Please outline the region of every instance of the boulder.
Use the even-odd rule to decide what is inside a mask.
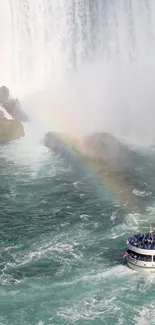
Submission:
[[[49,148],[52,149],[55,153],[59,153],[63,152],[68,149],[68,145],[66,141],[66,140],[63,135],[55,132],[48,132],[45,136],[44,141],[44,145]]]
[[[0,112],[0,142],[8,141],[12,140],[17,139],[24,136],[25,135],[24,130],[24,128],[22,124],[19,120],[14,120],[12,119],[10,120],[5,117],[4,118],[4,114],[1,110]]]
[[[54,151],[59,151],[61,146],[61,142],[56,133],[54,132],[48,132],[45,136],[44,141],[44,145],[49,148],[53,150]]]

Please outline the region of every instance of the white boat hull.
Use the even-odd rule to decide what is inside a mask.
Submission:
[[[127,258],[127,263],[130,268],[136,271],[141,272],[148,272],[155,273],[155,266],[152,265],[152,262],[148,263],[143,262],[134,260],[134,259]]]

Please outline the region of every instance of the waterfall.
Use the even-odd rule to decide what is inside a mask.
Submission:
[[[12,0],[8,1],[0,0],[6,4],[0,5],[6,7],[7,20],[2,23],[11,32],[6,35],[5,32],[3,40],[7,45],[3,51],[1,61],[8,66],[10,79],[12,83],[25,85],[37,83],[44,85],[52,82],[56,79],[60,79],[63,75],[72,69],[77,69],[86,61],[96,60],[101,56],[105,61],[110,60],[114,61],[143,60],[149,55],[154,56],[155,52],[155,24],[154,20],[155,4],[153,0],[94,0],[35,0]]]
[[[114,126],[117,116],[114,112],[119,109],[123,123],[121,129],[126,128],[125,120],[132,119],[132,125],[136,124],[133,112],[137,104],[139,113],[143,107],[149,104],[152,110],[155,101],[154,93],[151,89],[154,79],[155,66],[154,62],[155,50],[155,0],[149,0],[32,0],[0,0],[1,25],[6,26],[5,32],[1,32],[0,37],[2,41],[0,45],[0,54],[1,66],[0,81],[28,92],[33,89],[37,91],[44,89],[70,78],[71,84],[75,86],[74,91],[78,89],[79,105],[98,106],[98,112],[105,104],[108,108],[106,114],[106,125]],[[96,126],[102,127],[101,119],[94,118],[95,113],[91,113],[91,118]],[[108,122],[112,114],[113,121]],[[96,96],[92,95],[95,89]],[[109,92],[111,97],[109,101]]]

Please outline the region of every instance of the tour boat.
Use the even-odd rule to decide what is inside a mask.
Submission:
[[[134,235],[127,240],[127,250],[123,258],[126,258],[127,263],[130,268],[137,271],[140,271],[155,272],[155,232],[150,226],[150,230],[148,233],[142,234],[138,234]]]

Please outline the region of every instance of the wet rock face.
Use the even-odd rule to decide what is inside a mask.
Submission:
[[[76,157],[77,159],[76,152],[74,149],[73,140],[72,142],[69,136],[55,132],[49,132],[45,135],[44,140],[44,145],[50,149],[56,154],[60,155],[64,158],[71,161],[75,161]]]
[[[22,124],[19,120],[12,120],[14,119],[8,120],[8,119],[4,117],[5,118],[0,119],[0,142],[8,141],[17,139],[24,136],[25,135],[24,128]]]
[[[21,105],[18,99],[10,99],[7,103],[3,104],[3,106],[10,115],[15,119],[17,119],[23,122],[25,122],[29,120],[27,115],[24,112],[21,107]]]
[[[25,122],[29,120],[28,116],[26,115],[21,106],[21,104],[19,100],[17,99],[10,98],[10,93],[9,89],[5,86],[1,86],[0,89],[0,103],[1,105],[7,112],[9,114],[15,119],[17,119],[21,121],[21,122]]]
[[[48,132],[45,136],[44,140],[44,144],[45,146],[54,150],[56,145],[58,145],[58,141],[57,141],[56,137],[53,132]]]
[[[26,116],[23,111],[22,113],[20,102],[18,100],[10,99],[9,98],[10,94],[9,90],[6,86],[2,86],[1,88],[0,86],[0,105],[11,115],[13,119],[7,119],[4,113],[1,109],[0,112],[0,142],[3,142],[12,140],[17,139],[24,136],[25,135],[24,128],[21,122],[22,121],[28,120]]]
[[[45,136],[44,141],[44,145],[49,148],[53,150],[54,152],[59,153],[65,149],[65,145],[64,144],[61,140],[60,136],[53,132],[48,132]]]

